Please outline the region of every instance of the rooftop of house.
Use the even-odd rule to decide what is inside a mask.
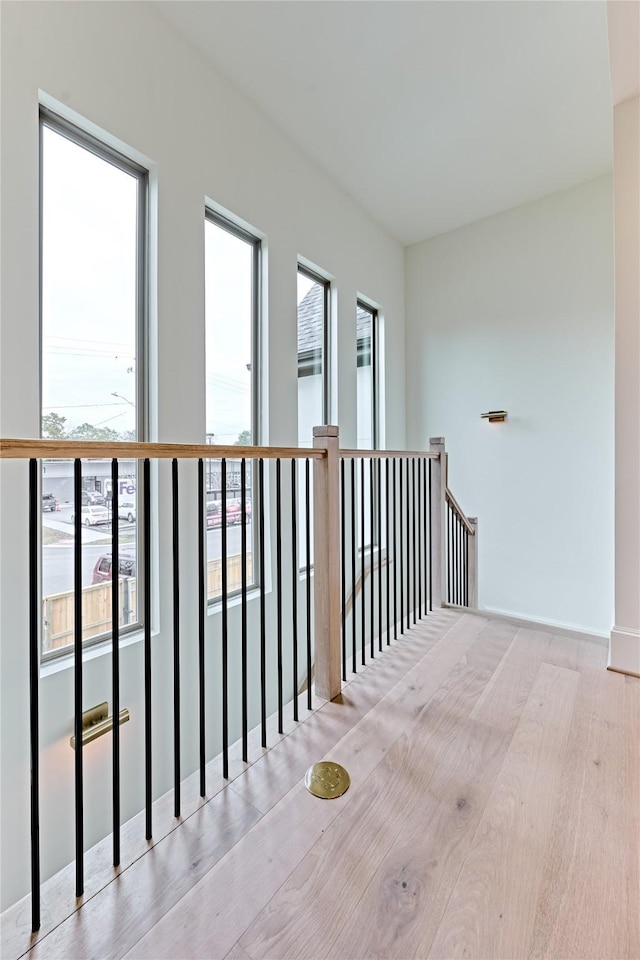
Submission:
[[[315,282],[311,287],[298,306],[297,313],[298,331],[297,338],[298,356],[299,360],[308,360],[318,351],[322,348],[322,329],[324,288]],[[363,347],[370,334],[371,313],[358,305],[356,319],[356,335],[359,348]]]

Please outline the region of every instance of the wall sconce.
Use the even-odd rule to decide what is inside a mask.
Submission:
[[[107,733],[113,729],[113,717],[108,714],[108,703],[104,702],[82,713],[83,726],[82,743],[83,746],[90,742]],[[131,718],[128,709],[121,709],[119,716],[119,724],[123,724]],[[70,736],[70,747],[75,750],[76,742],[75,735]]]
[[[488,419],[490,423],[497,422],[504,422],[508,416],[507,411],[501,410],[496,411],[491,411],[481,414],[481,418]]]

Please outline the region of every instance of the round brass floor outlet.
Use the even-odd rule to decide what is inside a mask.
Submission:
[[[342,796],[348,789],[350,785],[350,777],[345,768],[338,764],[330,761],[322,761],[309,768],[305,776],[305,787],[316,797],[327,799],[332,799]]]

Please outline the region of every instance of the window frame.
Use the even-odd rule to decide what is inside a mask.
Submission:
[[[246,242],[252,247],[252,299],[251,306],[252,312],[251,335],[251,389],[252,393],[251,404],[251,445],[261,445],[261,410],[260,395],[262,379],[261,362],[261,317],[262,239],[207,205],[205,209],[205,221],[209,221],[233,236]]]
[[[371,317],[371,408],[372,450],[379,450],[379,396],[378,341],[379,314],[377,309],[358,296],[356,303],[356,319],[358,308],[366,311]],[[357,352],[357,327],[356,329],[356,354]]]
[[[135,417],[137,442],[147,440],[149,430],[149,170],[133,159],[54,111],[40,102],[38,117],[39,162],[38,171],[38,218],[39,240],[38,280],[39,288],[39,433],[42,438],[44,346],[43,323],[44,154],[44,139],[43,132],[45,127],[136,179],[136,267],[135,344],[136,348]],[[136,526],[136,575],[138,595],[144,596],[146,578],[151,572],[144,569],[140,532]],[[48,651],[43,650],[43,632],[41,623],[39,647],[41,665],[73,655],[72,644]],[[136,622],[120,626],[119,635],[120,639],[143,629],[142,611],[138,609]],[[83,640],[83,650],[106,643],[112,638],[112,631],[106,632]],[[39,597],[41,609],[43,598],[42,569],[43,557],[40,539],[39,562]],[[138,485],[137,500],[142,516],[144,508],[142,488]],[[141,460],[136,460],[137,477],[141,476]],[[39,484],[42,489],[42,470],[39,470]]]
[[[262,439],[261,404],[262,374],[262,293],[263,247],[261,238],[207,204],[205,208],[205,226],[208,221],[251,246],[252,250],[251,345],[251,446],[259,446]],[[258,491],[256,487],[257,469],[255,459],[247,457],[247,461],[252,459],[251,476],[251,496],[252,518],[251,531],[252,579],[247,584],[247,591],[254,590],[260,586],[263,573],[259,568],[259,560],[257,546],[257,531],[253,523],[254,508],[258,503]],[[207,597],[207,609],[219,606],[223,600],[221,596]],[[230,599],[241,595],[241,588],[227,592]],[[205,517],[201,520],[206,523],[209,504],[205,504]],[[206,417],[206,383],[205,385],[205,419]],[[205,344],[207,334],[205,321]],[[227,487],[227,502],[229,499],[229,491]],[[206,298],[206,277],[205,279],[205,300]],[[219,459],[212,456],[211,460]]]
[[[323,290],[323,326],[321,342],[322,346],[322,376],[321,380],[322,390],[322,425],[326,425],[330,422],[331,410],[330,394],[331,386],[330,355],[331,301],[331,281],[322,275],[298,261],[296,275],[301,274],[308,279],[321,286]]]

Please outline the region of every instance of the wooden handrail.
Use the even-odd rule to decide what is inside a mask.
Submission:
[[[320,460],[326,457],[326,451],[315,448],[251,446],[195,444],[178,444],[122,441],[117,442],[26,439],[10,439],[0,439],[0,459],[29,459],[33,458],[62,459],[88,458],[107,459],[116,458],[197,459],[259,459],[309,459]]]
[[[170,459],[176,458],[187,459],[243,459],[263,458],[268,459],[323,459],[326,455],[321,449],[315,448],[197,444],[177,444],[122,441],[81,441],[46,439],[27,439],[9,438],[0,440],[0,459],[19,459],[42,458],[58,459],[127,457],[137,459],[145,458]],[[343,458],[387,459],[394,458],[424,458],[437,459],[439,454],[429,451],[383,450],[362,449],[340,449],[338,455]]]
[[[446,491],[446,498],[465,527],[465,528],[470,535],[475,535],[475,528],[473,524],[471,524],[462,510],[449,488],[447,486]]]
[[[423,458],[438,459],[439,454],[429,451],[382,450],[378,449],[374,450],[358,449],[340,449],[338,455],[343,458],[387,459],[388,458]]]

